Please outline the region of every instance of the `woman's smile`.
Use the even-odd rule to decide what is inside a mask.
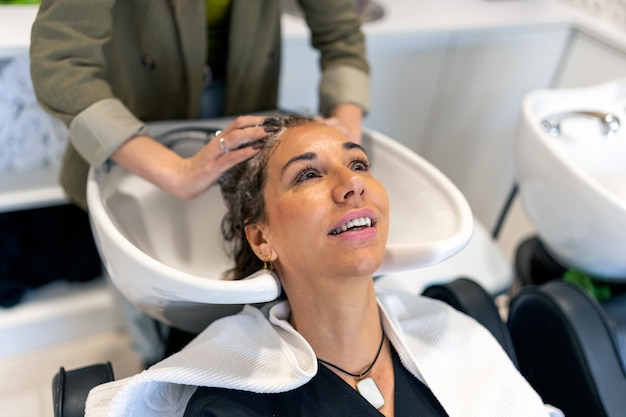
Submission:
[[[376,235],[376,217],[373,211],[369,209],[364,209],[362,210],[354,211],[345,216],[338,222],[338,226],[331,228],[330,236],[348,240],[361,240],[368,239]]]

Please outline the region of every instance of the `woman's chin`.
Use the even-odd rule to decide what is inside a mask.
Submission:
[[[349,274],[356,276],[373,276],[374,274],[379,268],[382,262],[382,256],[380,257],[371,256],[365,258],[355,259],[346,267],[345,271]]]

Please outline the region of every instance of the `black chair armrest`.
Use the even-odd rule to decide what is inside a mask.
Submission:
[[[91,389],[96,386],[114,380],[113,370],[110,362],[96,364],[68,371],[61,367],[58,373],[53,377],[52,384],[52,388],[54,411],[54,417],[83,417],[85,412],[85,407],[88,394]]]

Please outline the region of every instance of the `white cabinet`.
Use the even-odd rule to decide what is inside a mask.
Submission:
[[[37,169],[24,172],[6,172],[0,173],[0,213],[5,212],[60,205],[68,202],[64,192],[58,183],[58,178],[57,169],[53,167],[42,167]]]

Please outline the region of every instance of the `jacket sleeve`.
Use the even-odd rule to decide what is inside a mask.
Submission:
[[[299,0],[312,36],[312,46],[320,51],[320,63],[322,74],[319,88],[320,100],[320,114],[327,114],[330,108],[337,104],[348,103],[356,104],[362,107],[366,114],[369,110],[370,105],[369,88],[369,65],[366,57],[365,36],[361,29],[361,23],[359,18],[353,10],[353,0]]]
[[[66,123],[70,128],[70,141],[90,164],[100,164],[125,140],[141,129],[142,123],[113,95],[111,87],[105,78],[106,62],[103,49],[111,36],[112,25],[111,16],[115,0],[43,0],[32,28],[30,54],[32,80],[37,98],[43,109]]]

